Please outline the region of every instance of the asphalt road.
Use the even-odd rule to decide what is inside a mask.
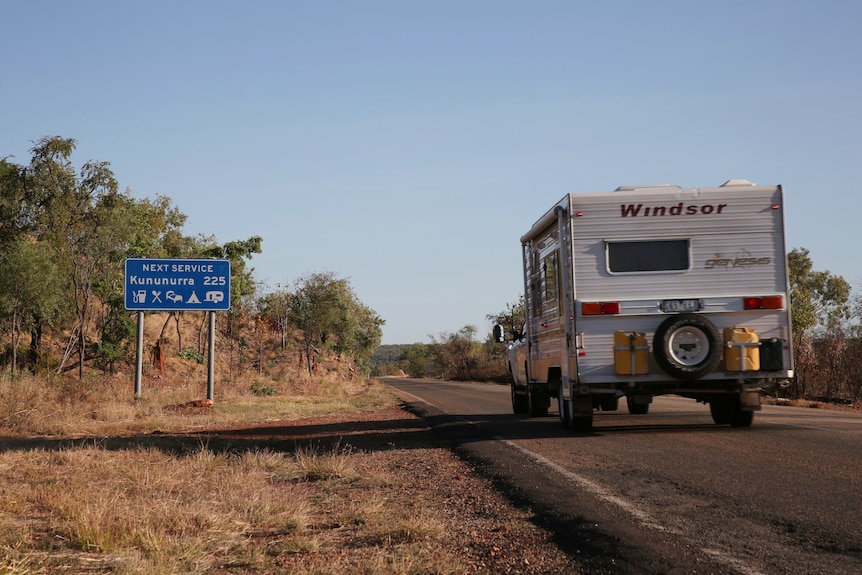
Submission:
[[[648,415],[630,416],[623,403],[620,411],[595,413],[593,432],[581,434],[562,429],[552,400],[550,417],[532,419],[512,414],[508,386],[418,380],[386,379],[390,385],[518,503],[533,508],[537,521],[556,531],[558,544],[579,559],[585,573],[735,573],[747,575],[788,574],[862,574],[862,414],[779,406],[764,406],[749,429],[713,425],[707,406],[677,396],[656,397]]]

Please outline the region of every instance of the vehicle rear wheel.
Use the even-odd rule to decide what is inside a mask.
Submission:
[[[732,413],[732,407],[730,397],[726,396],[723,396],[712,399],[709,403],[711,416],[716,425],[726,425],[731,423]]]
[[[739,410],[734,413],[730,423],[732,427],[749,427],[753,424],[754,411],[747,411]]]
[[[714,370],[721,360],[721,341],[717,328],[705,317],[692,313],[681,313],[667,318],[656,330],[653,342],[654,355],[657,363],[665,372],[674,377],[685,380],[693,380],[698,379]]]

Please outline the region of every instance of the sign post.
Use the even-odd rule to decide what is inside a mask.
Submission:
[[[141,395],[144,311],[203,311],[209,313],[208,372],[207,399],[212,400],[214,393],[214,359],[215,311],[226,311],[230,309],[230,291],[231,269],[229,260],[209,259],[159,259],[138,258],[125,260],[125,309],[138,312],[137,349],[135,383],[135,398],[139,399]]]

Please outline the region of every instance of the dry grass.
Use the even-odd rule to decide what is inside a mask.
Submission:
[[[215,405],[207,409],[187,406],[204,395],[205,379],[196,367],[167,378],[146,378],[142,398],[133,400],[133,382],[126,377],[44,380],[0,377],[0,574],[94,573],[172,575],[179,574],[383,574],[402,575],[511,572],[531,572],[500,567],[546,560],[541,572],[572,571],[567,558],[549,542],[549,535],[534,528],[525,514],[513,508],[449,452],[429,445],[419,434],[411,416],[397,409],[397,400],[383,385],[330,372],[314,379],[300,375],[217,382]],[[321,427],[320,421],[334,422],[339,432],[352,422],[371,422],[379,428],[356,449],[354,436],[324,443],[304,437],[274,445],[264,437],[243,439],[239,447],[224,447],[232,441],[211,434],[213,430],[280,429],[298,419],[303,426]],[[170,440],[177,437],[197,442],[178,449]],[[504,564],[502,548],[512,547]],[[398,429],[399,417],[410,424]]]
[[[204,369],[185,366],[184,370],[169,378],[144,378],[141,398],[134,400],[134,380],[122,375],[107,377],[92,375],[80,380],[71,377],[46,379],[0,376],[0,433],[52,436],[58,437],[147,433],[155,430],[168,431],[311,417],[347,411],[369,409],[393,403],[393,398],[386,389],[367,380],[340,377],[337,373],[319,378],[295,376],[290,379],[245,378],[215,383],[215,402],[212,409],[194,410],[179,408],[206,397],[206,375]],[[254,393],[262,388],[267,394]]]

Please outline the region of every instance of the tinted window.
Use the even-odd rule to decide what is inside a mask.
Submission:
[[[607,253],[608,269],[614,273],[668,271],[683,271],[689,268],[689,240],[678,240],[639,241],[623,242],[607,242]]]

